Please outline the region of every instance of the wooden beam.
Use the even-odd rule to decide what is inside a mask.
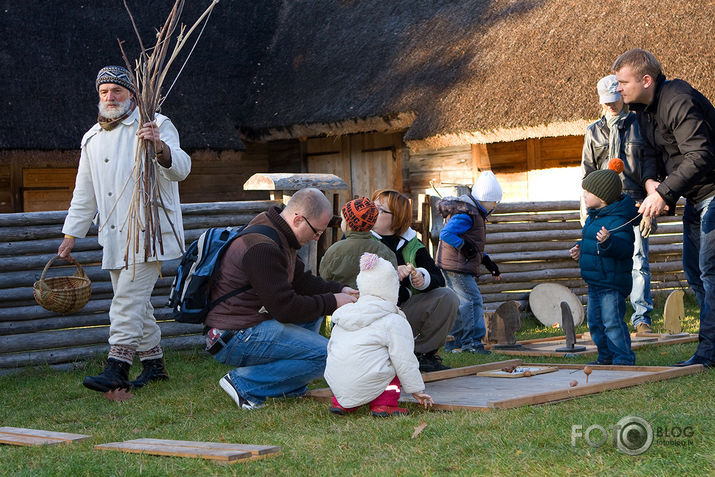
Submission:
[[[491,165],[489,157],[488,149],[486,144],[472,144],[472,156],[473,162],[480,171],[489,170],[491,169]]]
[[[308,187],[314,187],[322,191],[331,190],[346,190],[348,186],[341,178],[333,174],[320,174],[300,173],[296,174],[286,173],[257,173],[252,176],[243,185],[244,190],[285,191],[296,191]]]

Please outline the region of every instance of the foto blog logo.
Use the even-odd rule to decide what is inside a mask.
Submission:
[[[572,447],[576,446],[577,439],[583,438],[588,445],[595,448],[601,447],[608,441],[610,436],[614,445],[618,451],[633,456],[642,454],[649,449],[653,442],[654,435],[652,426],[643,418],[636,416],[625,416],[614,425],[610,425],[607,430],[604,426],[596,424],[588,426],[584,431],[582,425],[572,425],[571,440]]]

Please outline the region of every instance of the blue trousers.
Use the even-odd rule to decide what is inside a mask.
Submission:
[[[683,217],[683,265],[686,278],[690,286],[694,290],[700,309],[699,345],[694,355],[710,361],[715,360],[715,203],[711,197],[693,205],[688,199],[685,206]]]
[[[459,299],[458,313],[450,332],[455,340],[445,344],[445,350],[450,351],[457,348],[468,349],[477,347],[482,345],[481,341],[486,332],[483,308],[483,300],[474,276],[467,274],[443,270],[446,285],[455,292]]]
[[[267,397],[298,396],[305,394],[309,382],[322,377],[326,365],[328,339],[319,334],[323,316],[313,321],[301,324],[287,324],[272,320],[265,321],[253,327],[238,331],[234,336],[214,357],[215,361],[237,367],[228,373],[235,387],[241,396],[257,404],[264,402]]]
[[[630,300],[633,307],[634,311],[631,317],[631,322],[634,328],[639,324],[643,323],[651,325],[651,320],[650,313],[653,309],[653,304],[651,294],[650,284],[651,275],[649,265],[649,246],[647,238],[642,238],[638,224],[634,228],[635,237],[632,274],[633,284],[630,296]]]
[[[599,361],[611,361],[615,365],[631,365],[635,363],[635,355],[631,349],[631,341],[628,327],[624,321],[625,309],[625,296],[618,290],[595,286],[589,284],[588,289],[587,319],[592,341],[597,345]]]

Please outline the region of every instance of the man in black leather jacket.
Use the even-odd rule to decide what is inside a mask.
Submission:
[[[683,266],[687,280],[695,292],[700,308],[699,344],[694,356],[678,365],[702,364],[707,367],[715,365],[715,201],[715,109],[708,99],[682,79],[666,80],[658,61],[650,52],[639,48],[623,53],[612,66],[619,83],[618,91],[636,113],[643,138],[659,153],[666,176],[661,182],[656,176],[656,164],[649,163],[644,171],[644,185],[648,194],[638,210],[645,216],[657,216],[667,208],[672,212],[679,197],[683,196],[687,199],[683,217]]]

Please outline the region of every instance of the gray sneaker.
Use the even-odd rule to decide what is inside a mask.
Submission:
[[[237,405],[239,409],[246,410],[254,410],[263,407],[263,404],[257,404],[246,399],[238,393],[231,380],[229,374],[224,375],[219,382],[219,386],[232,398]]]

